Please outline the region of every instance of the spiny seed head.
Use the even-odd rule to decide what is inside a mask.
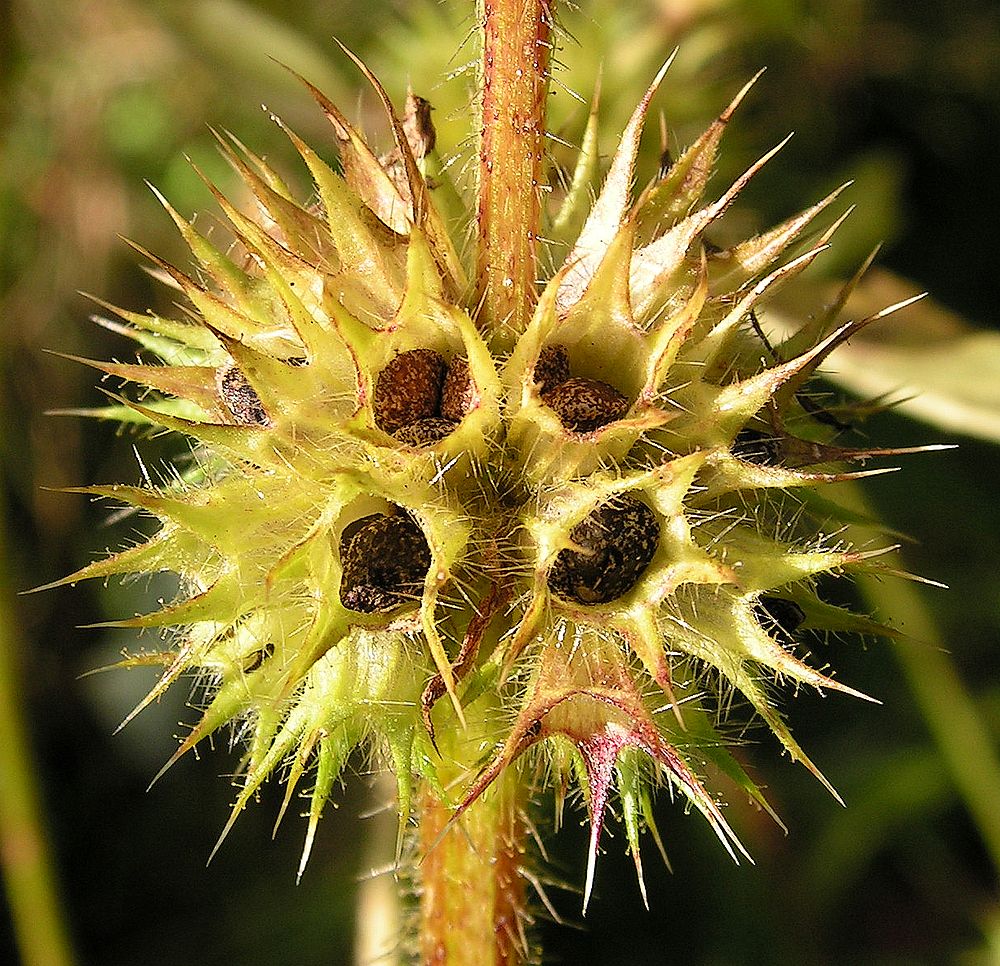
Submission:
[[[821,599],[817,576],[879,566],[875,557],[823,536],[840,527],[814,489],[852,476],[842,464],[871,452],[838,447],[840,427],[808,405],[802,388],[829,352],[879,315],[838,327],[835,308],[815,314],[778,345],[762,345],[757,312],[826,247],[830,231],[793,257],[796,242],[838,193],[770,231],[722,250],[706,237],[762,161],[717,198],[704,197],[722,134],[745,90],[694,143],[635,196],[635,161],[654,83],[628,123],[589,213],[586,190],[569,193],[549,232],[569,253],[542,290],[524,331],[494,330],[476,315],[476,283],[436,199],[455,190],[439,167],[433,181],[422,175],[435,143],[426,103],[411,96],[401,119],[389,112],[396,147],[381,156],[323,95],[313,89],[341,152],[336,172],[291,131],[288,136],[314,179],[318,203],[298,202],[274,169],[234,141],[221,146],[257,204],[252,218],[218,194],[243,260],[232,258],[167,205],[199,264],[194,274],[157,262],[192,305],[178,320],[115,309],[157,365],[98,364],[104,371],[143,386],[143,401],[122,403],[121,417],[184,434],[198,443],[195,465],[159,487],[93,487],[92,493],[134,505],[161,524],[151,538],[65,579],[174,570],[181,581],[176,600],[126,623],[137,628],[172,628],[161,678],[139,710],[183,674],[209,672],[217,686],[177,757],[235,720],[250,738],[233,819],[272,773],[294,787],[311,771],[308,843],[338,775],[355,747],[362,744],[394,769],[404,826],[416,781],[463,813],[531,748],[516,774],[532,787],[548,778],[560,792],[579,781],[589,795],[594,858],[608,795],[617,787],[630,850],[638,863],[639,830],[651,823],[650,790],[664,782],[702,813],[734,856],[741,848],[699,774],[706,762],[767,809],[765,798],[730,752],[711,686],[741,694],[791,756],[819,776],[776,709],[777,681],[859,694],[796,655],[796,639],[814,629],[879,629]],[[582,180],[598,161],[593,144],[581,157]]]

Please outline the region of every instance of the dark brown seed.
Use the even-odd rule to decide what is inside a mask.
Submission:
[[[732,455],[742,460],[756,465],[767,466],[780,465],[782,458],[782,442],[779,438],[771,436],[750,427],[745,427],[737,433],[730,448]]]
[[[543,401],[557,413],[565,428],[577,432],[589,432],[625,416],[630,406],[629,400],[615,388],[604,382],[592,379],[572,377],[542,394]]]
[[[249,674],[259,669],[266,661],[270,659],[274,652],[274,645],[268,642],[261,648],[251,653],[248,657],[243,667],[243,673]]]
[[[451,362],[445,377],[441,395],[440,414],[443,418],[457,422],[470,413],[475,406],[475,387],[472,379],[468,361],[463,358],[456,358]]]
[[[232,415],[236,423],[242,425],[269,425],[270,420],[256,391],[248,381],[242,371],[233,363],[218,368],[216,375],[216,384],[221,400]]]
[[[553,389],[558,385],[570,378],[570,370],[568,353],[566,347],[561,345],[547,345],[542,348],[534,369],[534,381],[539,384],[539,393],[543,394]]]
[[[583,604],[601,604],[616,600],[633,588],[655,555],[660,531],[658,519],[649,506],[634,497],[623,495],[599,507],[570,531],[569,537],[581,550],[565,549],[559,552],[548,575],[548,585],[556,594]]]
[[[425,577],[431,563],[429,546],[420,527],[408,514],[391,515],[374,514],[357,521],[345,528],[340,545],[340,555],[343,569],[340,592],[341,600],[346,608],[363,613],[376,613],[390,610],[403,603],[419,599]]]
[[[392,359],[378,375],[374,395],[374,411],[376,424],[389,434],[409,424],[437,414],[446,367],[443,358],[435,351],[428,349],[417,349],[401,353]]]
[[[428,446],[448,436],[457,427],[457,422],[439,417],[421,419],[404,427],[393,434],[396,439],[408,446],[417,447]]]
[[[370,514],[356,519],[348,523],[343,527],[340,538],[341,557],[343,562],[346,551],[354,537],[363,529],[377,519],[383,516],[390,517],[395,515],[392,508],[386,513],[380,513]]]
[[[801,607],[792,600],[762,594],[754,604],[753,611],[759,622],[783,644],[790,645],[794,643],[794,633],[805,620],[805,614]]]

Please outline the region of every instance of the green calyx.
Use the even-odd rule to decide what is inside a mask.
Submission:
[[[226,725],[239,721],[250,744],[230,825],[265,780],[279,772],[287,782],[286,806],[305,773],[312,772],[307,856],[321,811],[351,752],[360,745],[376,753],[396,774],[401,825],[406,823],[418,780],[460,817],[509,768],[528,786],[546,774],[561,802],[570,783],[586,788],[592,820],[590,886],[606,801],[616,788],[637,869],[639,831],[652,826],[650,790],[667,783],[700,810],[735,857],[742,849],[699,774],[706,760],[765,808],[763,797],[726,749],[723,723],[703,695],[709,687],[741,693],[792,757],[819,773],[796,743],[775,704],[773,681],[859,694],[795,655],[799,629],[878,631],[877,626],[822,602],[817,578],[878,563],[821,531],[837,529],[808,499],[817,486],[859,476],[843,464],[883,452],[837,446],[839,427],[812,406],[801,388],[833,349],[878,316],[837,327],[835,311],[812,319],[783,344],[772,346],[759,333],[756,312],[827,247],[835,225],[803,246],[799,239],[838,193],[767,233],[721,251],[705,239],[767,155],[716,200],[703,199],[722,133],[749,85],[689,149],[636,197],[633,188],[640,136],[661,72],[632,116],[591,209],[583,208],[596,173],[595,107],[575,178],[548,228],[570,254],[544,286],[524,329],[477,324],[475,270],[463,264],[438,199],[455,195],[435,161],[426,112],[411,94],[401,120],[374,78],[393,131],[394,149],[381,158],[323,94],[310,88],[331,123],[341,158],[336,170],[288,131],[315,184],[318,204],[301,204],[271,167],[234,141],[219,140],[254,201],[252,217],[216,193],[235,242],[225,253],[163,201],[199,263],[194,275],[153,259],[192,305],[184,320],[111,309],[122,321],[105,322],[135,340],[150,361],[140,365],[92,363],[107,374],[149,389],[141,404],[121,396],[100,414],[175,431],[194,442],[193,468],[162,487],[95,487],[84,491],[141,509],[161,523],[149,539],[64,580],[172,570],[182,582],[177,600],[119,625],[172,630],[161,679],[133,715],[184,674],[196,673],[214,682],[211,701],[171,762]]]

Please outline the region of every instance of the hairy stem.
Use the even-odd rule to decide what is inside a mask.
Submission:
[[[520,814],[516,772],[512,768],[491,790],[465,812],[459,821],[447,829],[453,811],[428,788],[420,802],[421,874],[420,946],[422,963],[438,966],[514,966],[526,962],[528,954],[521,918],[524,908],[524,880],[520,873],[525,832]]]
[[[477,297],[480,326],[495,336],[499,348],[508,347],[529,321],[536,298],[536,253],[541,206],[542,160],[554,0],[478,0],[478,16],[482,37],[479,85],[482,92],[478,174],[478,234]]]
[[[554,0],[477,0],[482,52],[479,75],[481,122],[478,160],[477,283],[478,323],[499,351],[509,348],[527,325],[536,302],[536,255],[541,208],[542,158]],[[525,962],[529,955],[523,930],[524,882],[520,872],[525,831],[521,817],[517,771],[511,768],[451,826],[452,810],[432,788],[425,788],[420,799],[420,961],[443,966],[512,966]],[[460,769],[456,776],[471,768],[485,745],[470,740],[477,727],[466,708],[467,729],[448,756]]]

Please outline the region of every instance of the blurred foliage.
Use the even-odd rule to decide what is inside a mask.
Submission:
[[[117,439],[105,424],[44,415],[49,410],[101,403],[92,373],[46,353],[47,348],[105,359],[129,351],[113,335],[90,324],[81,288],[131,308],[167,304],[118,234],[177,260],[183,248],[142,179],[158,185],[184,214],[212,206],[187,157],[224,186],[232,184],[207,125],[229,130],[298,177],[287,142],[259,105],[264,103],[314,144],[330,144],[326,122],[280,61],[303,73],[377,130],[373,102],[332,37],[362,54],[398,97],[409,82],[435,104],[440,144],[455,146],[461,168],[472,87],[471,15],[458,0],[281,4],[270,0],[10,0],[0,11],[0,457],[11,547],[3,566],[18,590],[53,580],[127,538],[136,521],[112,520],[58,486],[140,478],[132,442],[150,468],[169,455],[156,440]],[[1000,7],[985,0],[917,4],[879,0],[635,0],[588,0],[566,16],[551,111],[560,136],[578,138],[599,70],[606,149],[656,67],[677,43],[682,48],[660,98],[670,147],[682,146],[761,64],[769,68],[728,133],[719,185],[793,129],[797,135],[748,190],[732,219],[761,226],[801,208],[849,177],[859,210],[846,222],[822,271],[845,276],[882,240],[880,263],[980,328],[960,361],[946,355],[965,321],[909,359],[933,374],[947,361],[969,396],[996,395],[996,344],[989,332],[1000,296],[994,221],[1000,206]],[[878,708],[802,693],[789,709],[796,733],[849,802],[843,811],[754,731],[747,756],[791,830],[785,838],[734,794],[730,817],[758,865],[732,868],[705,831],[663,800],[661,824],[676,874],[670,876],[647,856],[651,912],[643,911],[629,861],[615,843],[604,857],[585,931],[542,926],[552,960],[599,963],[786,964],[996,963],[1000,929],[996,874],[889,648],[837,641],[827,649],[841,678],[886,702]],[[226,816],[231,790],[218,776],[238,763],[225,749],[181,764],[149,795],[144,784],[168,755],[184,710],[182,693],[171,694],[113,739],[110,732],[148,684],[140,672],[77,677],[112,660],[129,639],[116,631],[73,628],[141,608],[140,599],[169,592],[153,585],[66,588],[17,600],[24,693],[71,928],[83,961],[98,966],[349,962],[358,871],[374,860],[364,850],[365,781],[354,782],[327,818],[302,887],[293,886],[301,830],[290,820],[271,843],[275,790],[240,822],[210,869],[203,863]],[[1000,449],[965,441],[959,452],[916,457],[868,489],[890,524],[919,541],[906,551],[912,569],[952,585],[927,599],[983,720],[996,736],[1000,699],[997,640]],[[866,427],[873,439],[895,445],[952,440],[891,413]],[[552,857],[578,884],[584,833],[573,826],[555,838]],[[578,917],[578,895],[550,887],[557,909],[571,921]],[[0,921],[0,961],[14,959],[7,919]],[[651,131],[642,177],[653,175],[659,147]]]

